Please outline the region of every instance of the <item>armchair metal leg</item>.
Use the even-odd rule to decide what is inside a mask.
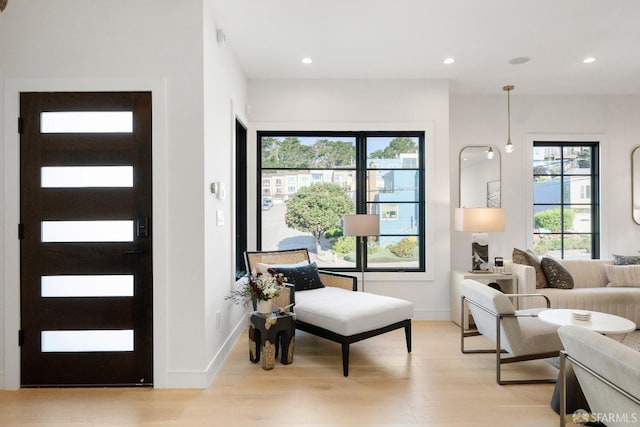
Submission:
[[[567,404],[566,399],[567,385],[567,381],[566,374],[567,376],[566,361],[566,354],[563,350],[560,353],[560,375],[560,403],[559,407],[560,417],[560,427],[566,427],[566,408]]]

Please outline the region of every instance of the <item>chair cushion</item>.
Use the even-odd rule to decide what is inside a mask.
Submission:
[[[414,313],[413,303],[397,298],[362,292],[355,292],[333,287],[326,287],[321,289],[310,290],[294,294],[296,302],[294,309],[297,320],[323,328],[345,336],[349,336],[379,328],[411,318]]]

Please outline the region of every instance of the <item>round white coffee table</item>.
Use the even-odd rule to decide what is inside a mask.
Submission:
[[[538,313],[538,317],[545,322],[561,326],[568,325],[572,325],[584,327],[603,334],[619,334],[633,332],[636,328],[636,324],[631,320],[615,315],[600,312],[583,310],[567,309],[547,309]],[[577,320],[573,318],[573,313],[590,313],[590,319],[585,321],[583,320]]]

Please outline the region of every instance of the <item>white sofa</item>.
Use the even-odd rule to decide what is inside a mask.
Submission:
[[[518,292],[522,294],[533,293],[539,293],[548,297],[552,308],[558,308],[588,310],[603,312],[621,316],[631,320],[640,328],[640,287],[608,287],[608,280],[604,265],[613,264],[613,260],[562,260],[561,264],[568,270],[574,281],[574,289],[542,288],[536,290],[536,272],[534,267],[515,263],[510,260],[505,262],[505,269],[517,276]],[[523,299],[518,300],[518,309],[542,307],[542,303],[536,298]]]

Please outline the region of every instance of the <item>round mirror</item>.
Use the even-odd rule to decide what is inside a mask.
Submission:
[[[466,146],[460,151],[459,166],[459,207],[470,208],[476,208],[485,207],[496,208],[501,207],[501,198],[500,194],[501,182],[501,160],[500,152],[496,146]]]

